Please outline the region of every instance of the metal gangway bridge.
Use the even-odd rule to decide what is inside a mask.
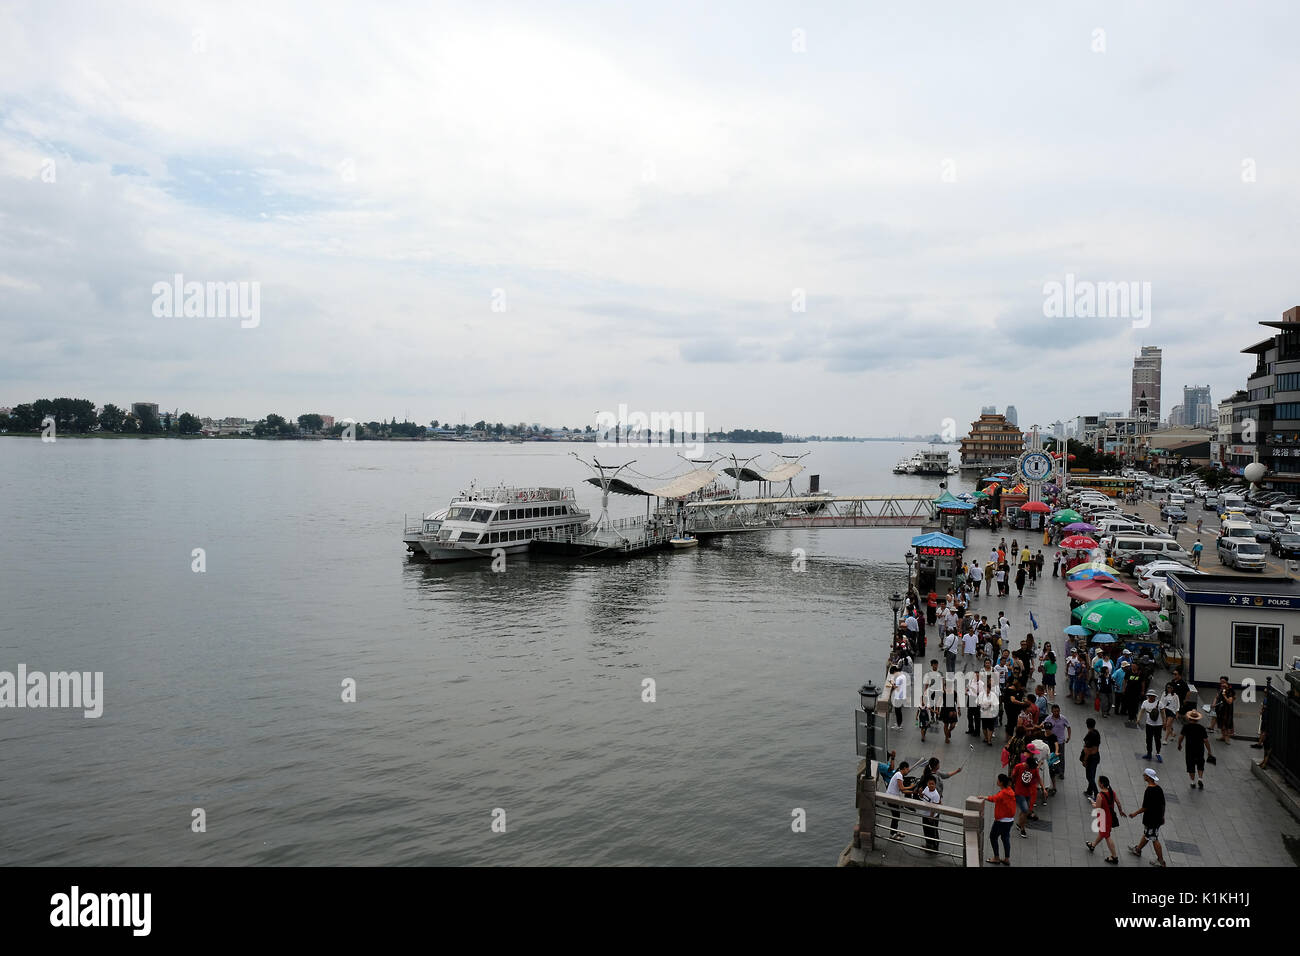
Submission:
[[[909,495],[895,494],[849,496],[817,495],[801,497],[745,498],[683,503],[687,531],[699,537],[722,534],[775,529],[917,527],[934,521],[933,495]]]

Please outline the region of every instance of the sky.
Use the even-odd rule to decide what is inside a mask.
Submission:
[[[1294,122],[1300,63],[1293,50],[1300,10],[1284,3],[1017,4],[729,3],[25,3],[0,4],[0,406],[62,395],[123,404],[141,400],[215,417],[320,412],[341,418],[593,424],[601,410],[697,414],[709,427],[866,436],[939,432],[950,417],[963,433],[982,405],[1016,405],[1022,426],[1128,407],[1131,360],[1142,344],[1164,348],[1165,413],[1187,384],[1211,385],[1214,402],[1242,386],[1253,362],[1239,350],[1266,336],[1256,324],[1300,303],[1300,127]],[[1150,283],[1147,315],[1049,316],[1044,286],[1070,276],[1083,283]],[[167,309],[157,288],[183,282],[242,283],[257,318]]]

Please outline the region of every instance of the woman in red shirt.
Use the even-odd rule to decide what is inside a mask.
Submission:
[[[1102,776],[1097,779],[1101,791],[1091,803],[1093,808],[1093,828],[1097,833],[1096,840],[1084,843],[1090,853],[1104,839],[1111,855],[1105,858],[1105,863],[1118,864],[1117,852],[1112,837],[1112,831],[1116,823],[1116,811],[1123,812],[1116,793],[1111,787],[1108,777]]]
[[[984,796],[983,800],[994,803],[994,822],[990,835],[993,857],[984,861],[990,864],[1010,865],[1010,844],[1009,835],[1016,813],[1016,801],[1009,777],[1005,774],[998,774],[997,781],[1000,788],[996,794]],[[1000,836],[1005,851],[1003,857],[998,856],[997,842]]]

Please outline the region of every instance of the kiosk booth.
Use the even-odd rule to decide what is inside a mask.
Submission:
[[[917,553],[917,588],[921,595],[933,591],[942,596],[955,587],[961,571],[965,543],[959,538],[938,532],[933,532],[914,537],[910,543]]]
[[[937,499],[933,500],[932,504],[942,532],[953,537],[960,539],[961,547],[965,547],[970,515],[976,506],[972,503],[964,501],[946,492]]]

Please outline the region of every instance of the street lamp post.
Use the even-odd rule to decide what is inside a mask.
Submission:
[[[914,555],[910,551],[905,554],[905,560],[908,568],[907,577],[907,587],[910,592],[912,581],[912,574],[914,559]]]
[[[898,592],[894,592],[889,599],[894,616],[894,626],[890,644],[891,652],[898,637],[898,616],[902,605],[903,599]]]

